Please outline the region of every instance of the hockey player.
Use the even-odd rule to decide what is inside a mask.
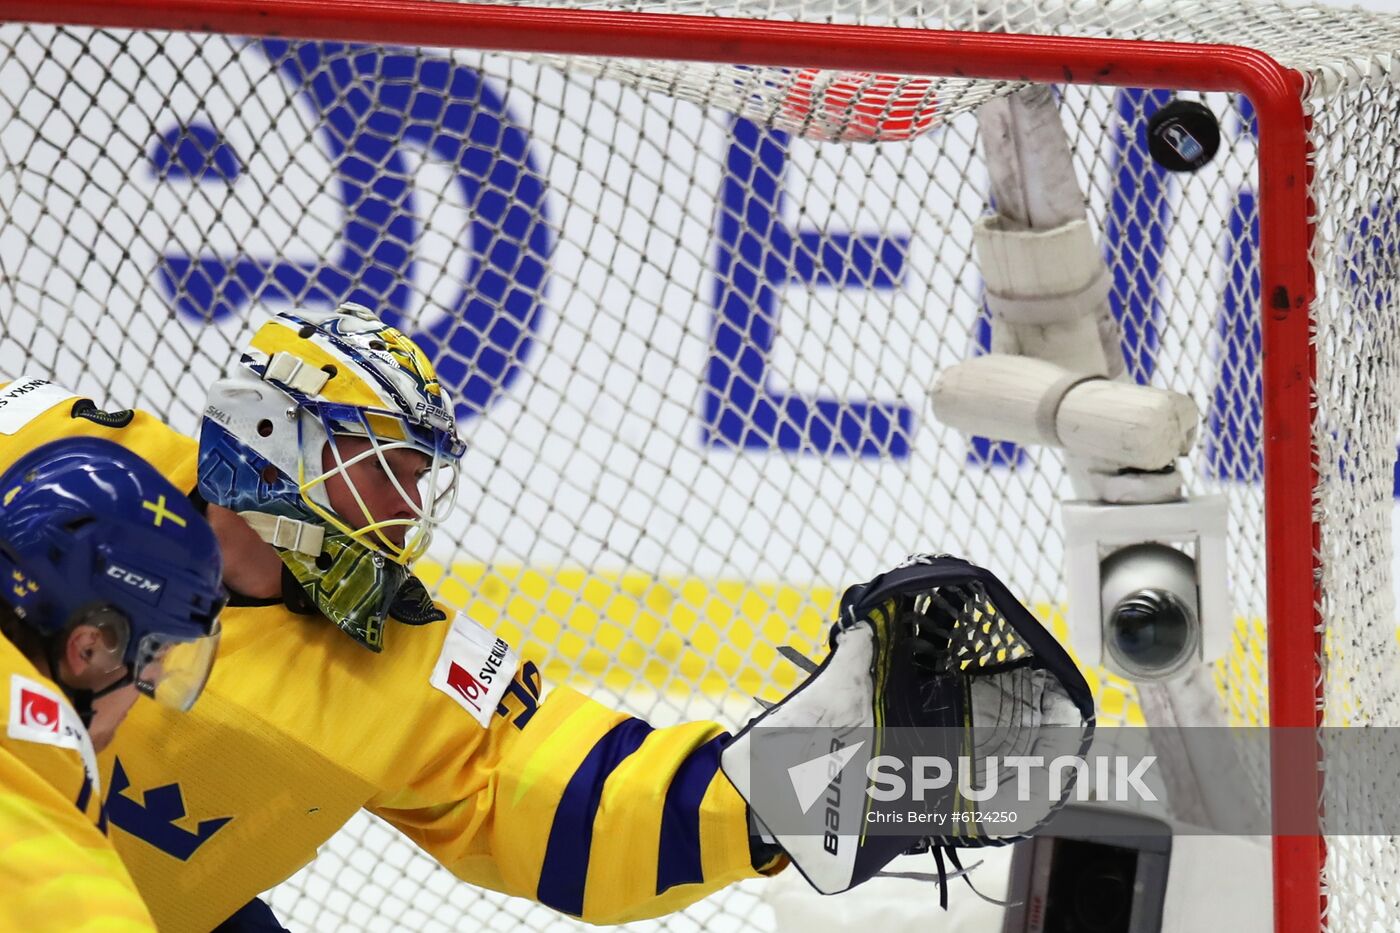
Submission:
[[[231,377],[212,386],[198,445],[138,411],[83,418],[68,401],[48,408],[25,428],[35,443],[68,432],[101,434],[150,454],[174,482],[202,503],[225,551],[230,594],[220,659],[198,709],[180,721],[155,708],[137,710],[105,764],[112,774],[108,806],[116,843],[163,930],[207,930],[238,912],[238,922],[258,919],[255,895],[281,882],[314,857],[317,848],[362,807],[396,827],[457,876],[473,884],[526,897],[594,923],[618,922],[672,912],[731,882],[785,866],[783,837],[750,836],[749,803],[720,768],[730,737],[718,724],[699,722],[658,729],[560,686],[545,696],[537,667],[468,617],[438,608],[409,569],[452,504],[462,443],[429,361],[411,341],[356,305],[332,313],[280,313],[257,331]],[[822,874],[828,889],[859,883],[918,837],[845,866]],[[866,696],[913,686],[883,678]]]
[[[150,915],[107,838],[96,761],[140,691],[178,711],[190,708],[206,679],[218,638],[217,616],[225,595],[220,582],[220,556],[212,530],[179,491],[139,457],[112,442],[75,437],[46,444],[22,456],[0,475],[0,662],[0,711],[8,725],[0,741],[0,930],[154,930]]]

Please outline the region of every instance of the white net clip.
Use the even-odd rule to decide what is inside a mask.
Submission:
[[[267,364],[264,376],[265,380],[275,380],[297,391],[307,395],[316,395],[330,379],[330,375],[321,369],[313,366],[285,351],[272,354]]]

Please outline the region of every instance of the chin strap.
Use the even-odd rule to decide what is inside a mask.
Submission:
[[[109,686],[97,691],[73,687],[64,680],[61,673],[60,658],[60,649],[66,638],[65,634],[61,633],[47,640],[45,653],[51,679],[60,689],[69,701],[84,727],[89,729],[95,713],[93,705],[95,701],[117,689],[133,682],[134,676],[129,670],[125,676]]]
[[[293,551],[315,557],[322,553],[325,531],[323,526],[283,516],[254,511],[246,511],[237,513],[264,541],[278,548]]]
[[[90,728],[95,712],[93,703],[117,690],[136,682],[134,669],[128,667],[127,673],[112,683],[96,691],[72,686],[63,679],[61,661],[62,651],[67,642],[68,633],[78,624],[91,624],[100,628],[102,623],[95,617],[108,610],[98,609],[78,617],[61,631],[48,636],[44,642],[45,658],[49,668],[49,677],[65,695],[85,728]],[[137,689],[149,690],[139,684]]]
[[[61,683],[59,685],[69,697],[85,728],[90,727],[93,716],[95,712],[93,705],[96,701],[113,692],[136,682],[134,672],[129,670],[127,674],[102,689],[95,691],[73,689]],[[137,689],[142,689],[140,684]]]

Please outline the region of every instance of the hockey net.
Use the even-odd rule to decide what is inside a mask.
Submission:
[[[368,22],[357,42],[13,23],[0,29],[0,371],[50,376],[115,408],[142,406],[193,433],[207,388],[270,310],[358,299],[420,339],[434,353],[469,440],[460,506],[423,570],[439,598],[488,624],[540,662],[547,683],[571,682],[659,723],[700,716],[740,725],[755,694],[776,698],[797,679],[775,647],[817,651],[840,590],[919,550],[955,552],[992,567],[1062,635],[1065,593],[1058,502],[1069,494],[1058,456],[948,432],[928,412],[927,389],[938,369],[986,349],[987,325],[972,247],[972,223],[989,209],[974,111],[1029,72],[1007,59],[1000,80],[963,78],[948,45],[941,74],[885,74],[883,58],[833,70],[813,32],[782,67],[612,57],[560,56],[562,38],[538,39],[549,54],[375,45],[387,33]],[[1228,497],[1235,648],[1214,672],[1232,722],[1269,723],[1269,667],[1285,661],[1309,716],[1316,683],[1326,723],[1395,725],[1397,676],[1391,519],[1395,492],[1397,328],[1386,323],[1398,297],[1396,21],[1360,13],[1256,3],[676,3],[592,5],[592,9],[989,32],[1242,45],[1263,50],[1297,74],[1309,149],[1310,246],[1315,413],[1265,428],[1261,372],[1261,241],[1284,214],[1261,217],[1260,128],[1252,101],[1222,88],[1212,51],[1199,52],[1200,81],[1181,70],[1176,96],[1203,101],[1222,120],[1222,151],[1195,175],[1168,174],[1145,151],[1146,119],[1174,93],[1136,88],[1107,69],[1083,84],[1069,68],[1053,73],[1092,225],[1106,253],[1131,376],[1192,395],[1203,414],[1202,437],[1186,468],[1189,489]],[[463,886],[384,825],[361,816],[270,900],[296,928],[511,929],[565,924],[547,909]],[[1388,930],[1400,865],[1393,839],[1330,839],[1324,874],[1330,930]],[[741,885],[655,925],[671,929],[763,929],[774,924],[759,883]],[[1302,503],[1306,520],[1291,527],[1304,581],[1266,558],[1266,500]],[[1091,671],[1103,722],[1141,722],[1133,687]],[[1270,588],[1294,586],[1289,657],[1271,651]],[[1307,328],[1294,323],[1292,389],[1309,382]],[[1261,480],[1274,456],[1303,464],[1266,491]],[[282,23],[282,35],[324,36],[324,20]],[[1309,435],[1319,476],[1307,475]]]

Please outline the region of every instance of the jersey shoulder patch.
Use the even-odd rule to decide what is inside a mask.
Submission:
[[[519,665],[519,659],[506,642],[463,614],[459,612],[453,620],[430,678],[431,685],[451,697],[484,727],[488,727],[497,708]]]
[[[10,679],[9,715],[6,734],[13,739],[76,749],[80,747],[79,737],[67,727],[65,712],[66,704],[54,690],[38,682],[13,672]]]
[[[61,387],[42,377],[20,377],[0,390],[0,435],[14,435],[36,418],[64,401],[77,398],[77,394]]]
[[[95,752],[89,733],[74,710],[56,689],[13,671],[10,677],[9,710],[6,734],[10,739],[76,750],[80,759],[86,779],[93,795],[100,799],[100,785]]]

